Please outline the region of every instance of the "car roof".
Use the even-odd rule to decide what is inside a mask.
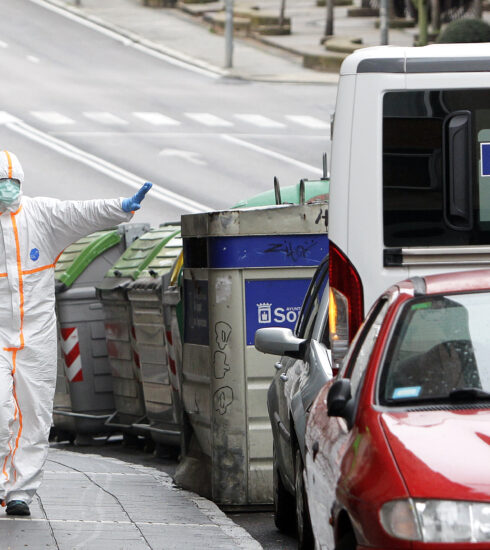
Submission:
[[[482,290],[490,290],[490,269],[483,269],[479,270],[464,271],[429,275],[422,277],[414,277],[395,285],[401,290],[411,291],[415,295],[428,295],[457,292],[461,293]]]

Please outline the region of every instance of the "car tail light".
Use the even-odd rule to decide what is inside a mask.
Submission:
[[[337,246],[330,242],[329,249],[330,254],[329,263],[330,296],[329,309],[329,326],[333,365],[339,365],[346,353],[348,346],[362,322],[364,317],[363,290],[361,279],[356,269],[348,259]]]

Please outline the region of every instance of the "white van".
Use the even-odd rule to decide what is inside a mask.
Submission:
[[[330,338],[334,363],[338,364],[368,309],[379,294],[396,281],[422,274],[490,266],[490,44],[467,44],[435,45],[420,48],[381,47],[361,49],[346,59],[341,68],[333,132],[329,210],[330,266]]]

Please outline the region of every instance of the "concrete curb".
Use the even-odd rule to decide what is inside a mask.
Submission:
[[[338,80],[338,75],[318,72],[318,78],[309,78],[302,75],[253,75],[237,71],[224,69],[188,55],[153,41],[147,39],[140,35],[127,30],[98,17],[85,12],[83,8],[79,8],[68,4],[63,0],[29,0],[39,5],[50,5],[66,12],[76,17],[89,22],[95,26],[115,34],[133,44],[152,51],[173,60],[200,70],[215,78],[230,78],[255,82],[285,83],[296,84],[336,84]],[[271,47],[276,47],[261,40],[257,40]]]
[[[141,465],[123,461],[119,459],[93,454],[85,454],[79,456],[82,456],[87,459],[94,458],[98,460],[110,462],[126,466],[144,474],[151,475],[157,483],[164,486],[167,490],[175,492],[183,496],[195,505],[210,521],[221,529],[225,535],[232,539],[235,544],[244,550],[262,550],[263,548],[245,529],[236,524],[230,519],[219,508],[215,503],[190,491],[178,488],[168,474],[153,467]],[[55,449],[56,454],[66,455],[75,454],[71,452],[59,449]]]

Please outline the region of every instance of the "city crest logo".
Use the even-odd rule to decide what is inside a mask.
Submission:
[[[272,311],[271,309],[272,303],[258,303],[257,305],[258,317],[258,323],[261,324],[267,324],[271,323],[272,317]]]

